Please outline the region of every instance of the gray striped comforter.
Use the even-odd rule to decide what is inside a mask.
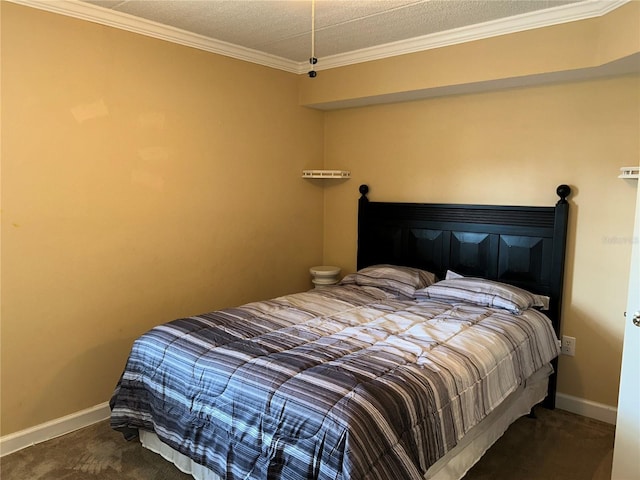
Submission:
[[[282,297],[175,321],[154,328],[136,341],[111,401],[111,426],[127,434],[139,429],[154,430],[162,441],[228,480],[251,479],[327,479],[360,480],[421,479],[428,467],[453,447],[464,434],[486,416],[527,377],[559,354],[549,319],[533,309],[516,316],[502,310],[459,304],[453,305],[427,300],[398,300],[373,287],[341,286]]]

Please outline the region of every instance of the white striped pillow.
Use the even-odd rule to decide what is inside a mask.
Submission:
[[[436,280],[435,274],[417,268],[385,264],[381,264],[364,268],[355,273],[349,274],[342,279],[341,284],[356,284],[362,286],[371,286],[376,287],[397,295],[412,298],[417,289],[421,289],[433,284]]]
[[[503,283],[480,278],[464,277],[443,280],[425,288],[415,291],[415,299],[431,299],[444,301],[449,303],[458,302],[464,302],[476,305],[500,308],[519,314],[525,310],[534,307],[541,307],[548,310],[549,304],[549,297],[531,293],[521,288]]]

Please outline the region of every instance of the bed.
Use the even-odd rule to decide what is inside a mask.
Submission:
[[[157,452],[197,479],[308,479],[379,480],[460,479],[511,423],[541,402],[550,409],[554,407],[556,368],[570,187],[562,185],[555,190],[560,198],[553,207],[498,206],[372,202],[368,198],[368,186],[362,185],[358,209],[357,271],[344,277],[340,284],[182,319],[157,326],[137,339],[111,400],[111,425],[129,439],[139,437],[145,447]]]

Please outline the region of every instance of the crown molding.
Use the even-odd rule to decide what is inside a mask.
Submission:
[[[630,2],[632,0],[588,0],[590,1],[564,5],[544,10],[533,12],[445,31],[341,54],[319,58],[314,70],[322,70],[412,53],[443,47],[514,33],[602,16]],[[299,73],[306,72],[309,66],[304,62],[298,64]]]
[[[92,4],[73,0],[1,0],[79,19],[147,36],[249,62],[298,74],[298,63],[283,58],[215,39],[120,12],[103,8]]]
[[[632,0],[591,0],[548,9],[432,34],[355,51],[321,58],[314,70],[324,70],[437,48],[523,31],[602,16],[618,8]],[[218,40],[94,5],[76,0],[5,0],[14,3],[76,18],[183,45],[249,62],[298,74],[306,73],[309,69],[308,62],[297,62]]]

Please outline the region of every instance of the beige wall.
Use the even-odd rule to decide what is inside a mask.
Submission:
[[[559,392],[607,405],[616,405],[630,252],[637,181],[617,179],[620,166],[637,165],[640,157],[640,78],[635,75],[615,78],[470,95],[464,95],[390,105],[343,110],[327,113],[325,130],[325,153],[327,166],[334,164],[352,171],[350,182],[327,188],[325,202],[325,262],[342,266],[347,271],[355,269],[356,216],[359,184],[369,184],[371,200],[425,202],[552,205],[557,201],[555,187],[564,182],[572,186],[569,241],[563,333],[577,337],[576,357],[561,357],[559,368]]]
[[[48,421],[109,400],[134,338],[152,325],[181,316],[309,288],[308,266],[322,262],[322,188],[300,178],[302,168],[317,168],[322,162],[322,113],[298,106],[296,75],[37,10],[2,2],[2,342],[2,435]]]

